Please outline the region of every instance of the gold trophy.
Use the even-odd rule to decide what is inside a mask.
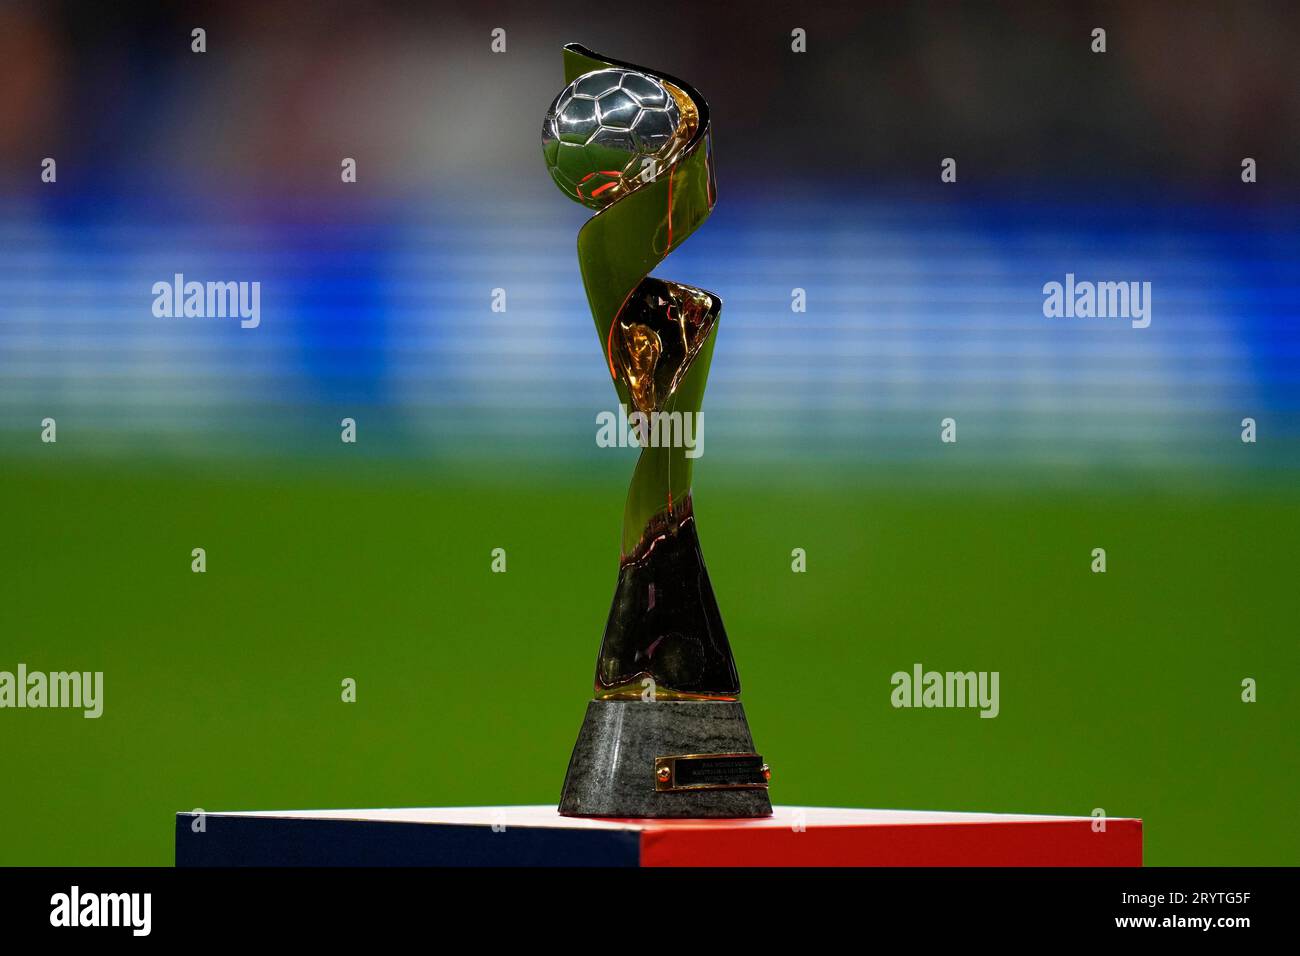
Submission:
[[[693,457],[683,438],[700,412],[722,304],[715,294],[648,274],[707,219],[716,200],[708,105],[688,84],[664,74],[597,55],[576,43],[564,47],[566,83],[543,121],[543,150],[549,173],[563,192],[597,212],[578,233],[578,253],[582,276],[609,375],[642,446],[625,504],[618,580],[596,667],[595,688],[565,779],[559,812],[569,815],[631,817],[749,817],[770,815],[767,766],[755,751],[741,703],[739,679],[697,537],[691,494]]]

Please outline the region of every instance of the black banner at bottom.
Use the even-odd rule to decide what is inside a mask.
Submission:
[[[1045,932],[1073,936],[1230,942],[1258,930],[1275,933],[1286,927],[1295,869],[1172,868],[1168,869],[747,869],[633,870],[579,869],[255,869],[15,868],[0,870],[0,928],[6,940],[76,935],[78,943],[144,940],[383,940],[447,928],[487,935],[483,938],[536,940],[539,934],[580,934],[586,944],[626,945],[641,931],[653,939],[670,926],[675,934],[697,920],[702,929],[743,915],[765,938],[778,928],[806,933],[842,927],[858,934],[920,934],[919,939],[1031,939]]]

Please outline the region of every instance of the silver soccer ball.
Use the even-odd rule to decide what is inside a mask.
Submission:
[[[542,143],[547,167],[559,188],[576,201],[597,210],[654,178],[666,168],[679,142],[678,133],[682,118],[676,99],[657,78],[627,69],[609,68],[586,73],[564,89],[553,101],[543,122]]]

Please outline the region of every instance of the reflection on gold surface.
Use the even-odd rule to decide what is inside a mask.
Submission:
[[[595,689],[594,699],[633,701],[646,699],[648,685],[642,683],[648,679],[653,680],[649,672],[644,672],[615,687],[605,688],[598,685]],[[738,699],[739,694],[715,694],[684,692],[656,684],[652,699],[656,701],[688,701],[692,700],[733,701]]]
[[[649,278],[644,280],[625,305],[614,326],[614,366],[627,386],[637,410],[647,414],[662,409],[674,392],[711,329],[711,312],[715,301],[709,293],[685,285]]]
[[[696,132],[699,122],[699,111],[693,100],[682,90],[666,80],[659,78],[660,83],[672,94],[677,104],[681,118],[678,125],[674,149],[689,142]]]
[[[638,410],[657,408],[654,375],[662,349],[662,345],[659,335],[644,323],[634,323],[624,333],[626,362],[624,369],[624,375]]]

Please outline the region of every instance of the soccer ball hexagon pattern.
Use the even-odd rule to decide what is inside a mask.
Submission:
[[[658,79],[643,73],[610,67],[585,74],[566,87],[554,100],[544,119],[542,141],[547,168],[560,189],[575,200],[597,210],[659,174],[666,167],[681,117],[676,99]]]

